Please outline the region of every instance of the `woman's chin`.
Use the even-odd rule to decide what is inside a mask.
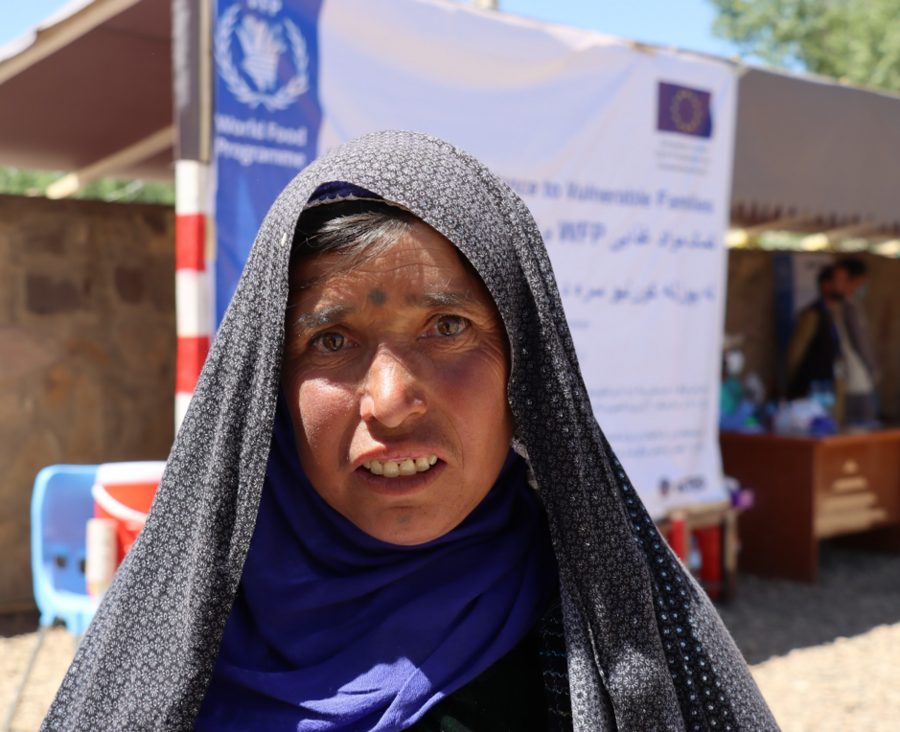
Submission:
[[[358,528],[379,541],[400,546],[413,546],[422,545],[441,537],[453,529],[455,525],[447,525],[446,517],[440,516],[436,522],[433,512],[424,507],[400,507],[393,509],[388,509],[374,520],[369,516],[364,525],[357,524]]]

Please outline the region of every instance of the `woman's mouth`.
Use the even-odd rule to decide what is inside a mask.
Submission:
[[[435,454],[416,458],[407,458],[389,461],[380,461],[376,460],[366,461],[362,466],[374,475],[383,476],[389,478],[394,478],[400,476],[408,476],[427,471],[439,461]]]

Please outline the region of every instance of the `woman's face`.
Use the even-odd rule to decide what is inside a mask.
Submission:
[[[491,489],[508,453],[513,426],[506,390],[509,369],[506,337],[496,305],[480,280],[466,269],[452,243],[421,221],[393,247],[353,269],[340,271],[341,255],[323,255],[292,267],[282,382],[291,413],[300,461],[314,488],[326,502],[369,535],[393,544],[415,545],[440,537],[458,525]]]

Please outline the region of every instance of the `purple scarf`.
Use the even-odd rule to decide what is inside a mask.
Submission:
[[[436,702],[466,684],[511,650],[538,620],[557,583],[557,572],[544,513],[527,485],[525,461],[511,452],[492,490],[456,529],[426,544],[409,547],[388,544],[365,534],[324,502],[307,481],[297,457],[292,426],[283,400],[279,398],[272,444],[258,518],[235,603],[230,614],[212,680],[195,726],[197,732],[338,732],[392,732],[409,727]]]

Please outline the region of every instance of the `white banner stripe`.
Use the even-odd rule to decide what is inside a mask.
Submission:
[[[193,395],[192,393],[181,392],[177,392],[175,396],[175,427],[176,435],[182,423]]]
[[[176,304],[177,336],[182,337],[210,336],[212,329],[212,318],[210,309],[209,286],[208,278],[206,273],[193,270],[176,270]]]
[[[207,186],[208,178],[208,165],[193,160],[180,160],[175,162],[176,194],[176,215],[186,215],[202,213],[206,215],[208,204]]]

